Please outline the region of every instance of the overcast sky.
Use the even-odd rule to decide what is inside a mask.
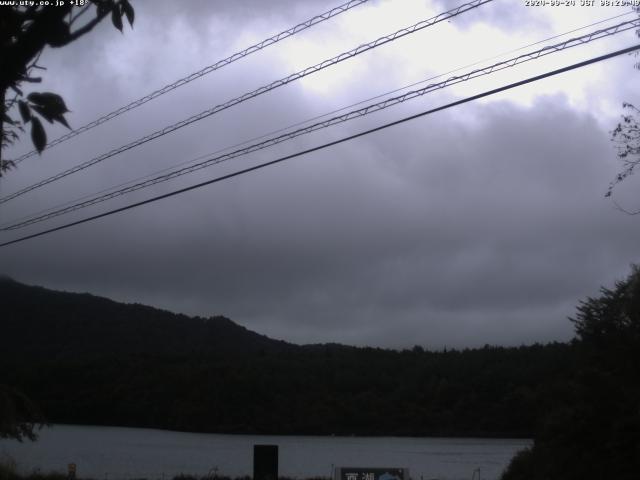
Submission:
[[[0,249],[0,271],[22,282],[63,290],[90,293],[201,316],[222,314],[259,333],[298,343],[334,342],[399,348],[418,344],[429,348],[516,345],[570,339],[573,334],[569,320],[579,301],[628,274],[631,263],[640,261],[640,217],[621,214],[603,194],[621,166],[609,137],[620,116],[622,101],[640,102],[640,72],[633,70],[634,58],[628,55],[447,110],[217,184],[90,223]],[[426,79],[481,61],[427,84],[635,17],[631,14],[516,52],[512,50],[630,11],[621,7],[527,7],[524,0],[498,0],[251,100],[0,206],[2,224]],[[39,63],[47,67],[41,89],[61,93],[72,111],[67,118],[75,128],[267,37],[338,5],[341,0],[134,1],[136,24],[121,35],[108,21],[72,47],[46,51]],[[449,0],[374,0],[226,67],[26,161],[0,181],[0,195],[6,195],[168,125],[340,53],[463,3]],[[533,61],[513,69],[428,94],[416,100],[146,189],[110,202],[14,232],[0,232],[2,242],[303,150],[536,74],[638,43],[632,31]],[[633,177],[616,189],[615,199],[628,209],[640,209],[640,183]],[[31,149],[28,136],[4,156],[9,159]],[[50,140],[66,132],[64,128],[48,127]]]

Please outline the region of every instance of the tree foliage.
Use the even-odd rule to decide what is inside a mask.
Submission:
[[[92,296],[57,292],[8,281],[0,284],[0,295],[4,300],[0,336],[13,339],[0,353],[0,371],[6,372],[6,381],[18,386],[42,406],[51,422],[164,428],[175,430],[231,433],[530,437],[572,368],[575,351],[567,344],[556,344],[506,348],[489,346],[465,350],[427,351],[422,348],[400,351],[332,345],[299,346],[270,339],[247,330],[222,317],[193,318],[139,305],[127,305]]]
[[[128,0],[84,0],[80,2],[69,2],[55,6],[42,6],[35,2],[29,6],[18,5],[26,2],[18,2],[13,6],[3,6],[0,18],[0,104],[1,108],[0,123],[1,140],[0,149],[0,174],[13,167],[13,162],[3,159],[1,153],[3,149],[17,141],[27,125],[31,123],[30,136],[35,147],[39,153],[46,147],[47,137],[41,118],[50,123],[57,122],[70,128],[64,116],[69,110],[61,96],[51,92],[33,92],[25,96],[22,84],[37,83],[43,81],[41,77],[34,76],[33,70],[45,70],[37,64],[44,47],[60,48],[70,44],[88,33],[106,17],[110,17],[115,29],[123,30],[122,16],[133,26],[134,10]],[[95,11],[93,17],[84,15],[91,10]],[[79,3],[83,6],[77,6],[73,3]]]
[[[626,280],[617,283],[613,289],[603,288],[599,297],[589,298],[578,306],[574,322],[577,336],[574,343],[578,357],[577,367],[540,424],[533,448],[520,454],[514,460],[503,480],[582,479],[636,479],[640,470],[640,387],[638,380],[640,376],[640,268],[634,267]]]
[[[611,197],[615,186],[633,174],[640,164],[640,111],[634,104],[624,101],[623,106],[624,113],[616,127],[611,133],[611,138],[616,146],[618,158],[622,161],[623,168],[609,185],[605,197]],[[640,62],[635,64],[635,68],[640,70]],[[635,11],[640,14],[640,7],[634,7]],[[636,34],[640,38],[640,30],[636,30]],[[640,212],[632,212],[626,211],[626,213],[636,214]]]
[[[617,174],[613,182],[611,182],[605,196],[610,197],[615,186],[633,174],[640,163],[640,110],[635,105],[625,102],[622,106],[626,112],[612,133],[612,139],[616,145],[619,159],[623,162],[623,170]]]
[[[14,388],[4,385],[0,385],[0,438],[11,438],[20,441],[24,439],[35,440],[37,437],[37,430],[43,426],[44,422],[44,418],[39,408],[25,395]]]
[[[46,132],[41,119],[51,123],[56,122],[70,128],[64,115],[69,111],[61,95],[50,92],[32,92],[25,95],[23,84],[39,83],[42,79],[33,75],[33,70],[45,70],[37,64],[44,47],[60,48],[77,40],[88,33],[106,17],[110,15],[113,24],[119,31],[123,29],[122,19],[124,15],[132,26],[134,19],[134,11],[128,0],[82,0],[79,6],[74,6],[74,2],[67,2],[54,6],[39,5],[40,2],[16,2],[2,7],[0,17],[0,176],[15,165],[12,161],[4,159],[2,154],[5,148],[17,141],[27,125],[31,124],[30,135],[37,152],[42,152],[47,144]],[[0,438],[28,439],[35,440],[37,427],[42,425],[43,415],[34,403],[25,395],[13,387],[0,384]],[[94,17],[84,15],[95,7]]]

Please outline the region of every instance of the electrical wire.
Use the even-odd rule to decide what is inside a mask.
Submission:
[[[509,50],[457,68],[427,78],[350,104],[342,107],[268,132],[263,134],[194,158],[150,173],[112,186],[84,196],[39,211],[32,214],[22,216],[13,220],[13,223],[54,211],[81,201],[140,181],[165,172],[175,168],[194,163],[209,156],[221,153],[268,137],[340,112],[376,99],[383,98],[387,96],[425,83],[485,62],[541,44],[618,18],[635,14],[634,10],[603,19],[517,48]],[[0,225],[0,232],[11,223],[6,222]]]
[[[103,116],[48,143],[45,148],[50,148],[85,132],[114,118],[138,107],[156,98],[245,57],[277,43],[298,33],[369,1],[370,0],[350,0],[328,11],[313,17],[297,25],[268,38],[241,51],[237,52],[198,71],[180,79]],[[33,150],[13,160],[16,165],[26,159],[37,154],[37,150]]]
[[[606,18],[535,42],[468,64],[386,92],[350,104],[339,108],[268,132],[263,134],[194,158],[150,173],[109,187],[39,211],[13,220],[15,222],[41,215],[101,194],[144,180],[179,167],[194,163],[205,158],[267,138],[271,136],[340,112],[367,102],[386,97],[390,95],[460,71],[512,53],[562,37],[618,18],[634,14],[636,12],[630,11],[625,13]],[[0,225],[0,230],[10,224],[7,222]]]
[[[225,175],[187,187],[118,208],[79,220],[2,243],[0,247],[4,247],[55,232],[92,221],[171,197],[232,178],[314,152],[368,135],[415,119],[492,95],[553,76],[583,67],[621,55],[640,50],[639,44],[564,67],[541,74],[453,102],[367,130],[305,150]]]
[[[380,102],[307,126],[228,153],[216,156],[190,166],[162,175],[80,202],[20,221],[16,221],[8,226],[1,226],[0,231],[15,230],[84,208],[145,188],[176,178],[219,163],[267,148],[303,135],[376,112],[443,88],[497,72],[541,57],[607,37],[632,29],[640,27],[640,19],[636,19],[570,39],[560,43],[553,45],[472,71],[462,75],[451,77],[442,82],[428,85],[421,89],[410,91],[402,95],[390,98]]]
[[[379,38],[373,41],[359,46],[347,52],[341,54],[283,78],[219,105],[195,115],[136,140],[48,178],[24,188],[10,195],[0,198],[0,204],[5,203],[24,194],[77,172],[81,171],[107,159],[196,122],[214,114],[311,74],[380,46],[421,30],[476,8],[494,0],[474,0],[433,17]]]

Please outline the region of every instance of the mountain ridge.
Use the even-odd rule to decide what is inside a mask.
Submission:
[[[267,337],[240,326],[225,317],[190,317],[138,304],[124,304],[89,294],[59,292],[5,280],[0,283],[2,314],[0,321],[0,368],[2,383],[17,388],[42,407],[49,422],[58,423],[142,427],[210,433],[271,434],[531,437],[537,421],[552,402],[556,391],[566,384],[575,358],[575,349],[569,344],[556,344],[457,350],[429,351],[419,347],[404,351],[334,344],[296,345]]]
[[[124,303],[88,293],[78,293],[54,290],[39,286],[26,285],[4,276],[0,276],[0,295],[3,299],[3,319],[0,324],[5,334],[14,339],[7,347],[9,353],[29,354],[38,357],[58,358],[79,355],[140,354],[144,353],[165,354],[212,353],[237,354],[298,348],[298,346],[284,341],[271,338],[248,329],[221,315],[206,318],[197,316],[193,317],[138,303]],[[140,334],[140,338],[132,338],[132,330]]]

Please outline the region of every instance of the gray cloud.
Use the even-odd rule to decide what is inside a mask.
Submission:
[[[503,101],[459,107],[223,183],[0,251],[1,270],[21,281],[75,291],[83,291],[199,315],[223,314],[261,333],[303,343],[326,341],[399,347],[421,344],[434,348],[565,340],[571,337],[570,316],[579,300],[626,273],[630,262],[637,261],[640,242],[636,219],[615,212],[602,195],[616,168],[606,127],[593,115],[576,110],[562,95],[539,97],[530,108]],[[4,210],[3,219],[63,200],[68,193],[80,195],[329,110],[330,100],[316,97],[298,84],[270,94],[104,163],[79,179],[71,178]],[[67,166],[133,138],[275,78],[283,68],[269,55],[249,60],[160,99],[32,162],[26,162],[9,178],[18,185]],[[202,61],[199,48],[163,69],[157,55],[133,56],[143,64],[109,63],[110,46],[101,52],[106,71],[87,74],[95,86],[64,90],[65,98],[79,106],[71,121],[84,121],[113,104],[146,92],[149,83],[172,77]],[[343,136],[424,108],[419,105],[405,107],[225,164],[152,191],[159,193]],[[177,3],[163,1],[155,14],[144,1],[140,6],[141,30],[146,33],[143,17],[177,23]],[[74,76],[63,70],[74,50],[50,57],[51,73],[59,87]],[[358,98],[377,93],[379,78],[357,92]],[[135,49],[154,51],[155,45],[145,33]],[[185,32],[204,41],[217,36],[194,28]],[[146,191],[132,197],[142,199],[152,194]],[[202,9],[216,10],[211,1]],[[179,15],[195,15],[195,8]]]
[[[476,23],[481,22],[509,31],[515,31],[525,29],[538,29],[542,31],[547,31],[550,27],[542,17],[538,15],[535,8],[528,8],[524,2],[498,2],[489,3],[474,10],[471,14],[458,17],[452,20],[459,28],[466,29]],[[438,10],[447,11],[468,2],[462,2],[458,0],[434,0],[431,2]]]

